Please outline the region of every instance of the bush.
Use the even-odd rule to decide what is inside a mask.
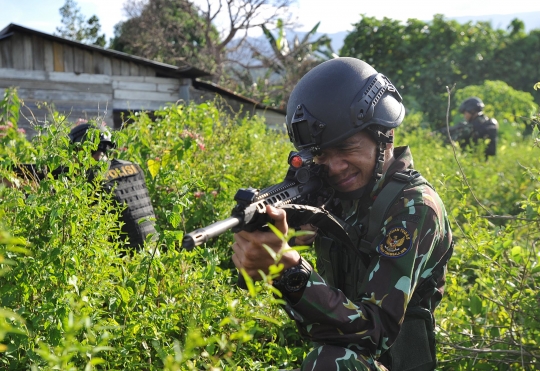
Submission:
[[[456,107],[451,113],[455,123],[462,121],[462,117],[458,111],[459,105],[466,99],[470,97],[479,97],[484,102],[485,106],[484,111],[487,116],[497,119],[500,125],[499,137],[504,138],[510,141],[517,136],[531,133],[532,127],[531,117],[538,113],[538,106],[534,101],[533,96],[529,93],[516,90],[511,87],[502,81],[493,81],[487,80],[481,85],[472,85],[456,91],[454,99]]]
[[[538,231],[539,215],[539,190],[540,172],[531,165],[531,159],[537,158],[539,149],[532,145],[538,136],[537,128],[531,140],[515,138],[510,142],[504,139],[500,143],[498,155],[486,161],[481,147],[474,152],[463,152],[458,149],[455,155],[451,147],[434,142],[427,133],[418,132],[403,139],[413,147],[417,167],[425,177],[431,181],[443,199],[451,221],[456,247],[449,265],[445,298],[437,310],[440,369],[451,370],[502,370],[515,369],[538,370],[538,343],[540,339],[540,330],[537,306],[540,299],[537,288],[540,282],[539,248],[536,242],[540,236]]]
[[[236,288],[237,274],[231,263],[231,233],[227,233],[190,252],[179,247],[184,233],[229,216],[237,188],[250,186],[262,188],[281,181],[285,174],[287,156],[292,147],[284,133],[270,131],[259,118],[228,117],[213,103],[198,105],[174,105],[156,113],[155,122],[143,113],[132,116],[133,123],[113,134],[118,146],[114,156],[139,163],[143,167],[156,213],[160,240],[137,254],[120,255],[124,243],[118,239],[118,215],[107,194],[102,193],[96,183],[87,183],[84,169],[101,165],[88,158],[90,147],[76,152],[66,139],[69,128],[60,115],[41,129],[31,143],[12,147],[11,161],[0,163],[0,175],[14,177],[11,165],[30,153],[35,164],[53,169],[68,163],[67,176],[46,178],[38,183],[27,180],[10,187],[0,187],[0,217],[4,224],[0,240],[1,253],[8,260],[0,260],[4,274],[0,279],[0,305],[15,314],[0,310],[0,339],[5,345],[0,364],[4,369],[211,370],[270,370],[298,367],[311,346],[300,339],[293,323],[282,312],[269,284],[257,284],[246,291]],[[502,138],[497,156],[486,161],[481,148],[474,152],[455,150],[439,142],[420,128],[421,114],[410,118],[416,130],[398,130],[396,142],[411,145],[417,167],[441,194],[452,222],[457,250],[450,262],[445,298],[437,312],[440,368],[448,370],[521,369],[538,370],[540,331],[538,313],[540,279],[538,233],[540,190],[540,173],[534,160],[538,157],[538,130],[529,138]],[[17,241],[5,236],[23,236]],[[312,261],[312,251],[305,254]]]

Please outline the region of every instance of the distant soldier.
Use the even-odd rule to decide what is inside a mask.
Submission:
[[[477,144],[481,140],[489,139],[485,152],[486,158],[489,156],[495,156],[496,152],[498,132],[499,125],[496,119],[487,117],[483,112],[484,104],[480,98],[475,97],[471,97],[462,102],[458,111],[464,115],[465,121],[450,128],[450,132],[453,140],[460,142],[464,146],[473,144]]]
[[[105,181],[104,188],[114,193],[114,199],[119,203],[126,206],[122,212],[121,219],[124,223],[121,229],[123,237],[128,239],[129,247],[140,250],[149,234],[153,234],[153,240],[157,239],[157,234],[154,224],[155,214],[145,180],[143,171],[139,165],[131,162],[117,159],[109,160],[107,156],[108,151],[115,147],[108,129],[103,125],[99,127],[93,124],[83,123],[72,128],[69,134],[69,138],[72,143],[83,143],[90,129],[99,129],[100,141],[97,149],[91,153],[95,161],[108,161],[109,167],[104,177]]]

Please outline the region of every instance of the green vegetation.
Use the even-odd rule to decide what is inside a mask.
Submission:
[[[269,370],[297,368],[310,346],[302,342],[293,323],[283,313],[268,284],[257,284],[248,292],[235,287],[237,274],[230,260],[232,239],[230,232],[191,252],[179,248],[183,233],[229,216],[236,190],[245,186],[264,187],[283,180],[287,156],[292,147],[285,134],[269,131],[259,118],[226,117],[216,104],[172,106],[158,112],[154,123],[143,112],[133,117],[134,122],[114,134],[118,147],[115,156],[137,162],[145,169],[147,181],[155,207],[160,238],[156,246],[149,244],[143,252],[119,256],[123,243],[118,238],[118,217],[107,194],[102,193],[97,183],[87,183],[84,168],[101,165],[88,157],[91,147],[78,151],[68,144],[66,118],[56,114],[53,121],[42,127],[31,143],[18,134],[13,121],[18,101],[11,90],[0,104],[1,146],[0,178],[11,180],[17,187],[0,187],[0,300],[0,369],[76,370]],[[501,140],[497,157],[485,161],[482,148],[470,151],[445,145],[420,129],[421,115],[410,115],[398,133],[396,142],[411,145],[416,166],[441,194],[450,216],[457,245],[449,269],[445,299],[437,311],[440,370],[540,370],[539,265],[540,176],[538,128],[524,139],[510,122],[501,122],[506,134]],[[51,176],[38,183],[14,179],[11,165],[27,161],[51,169],[68,164],[67,175],[54,180]],[[306,251],[307,258],[313,261],[312,252]]]
[[[524,23],[516,19],[509,25],[507,30],[494,29],[489,22],[468,22],[462,25],[456,21],[445,19],[443,15],[436,15],[431,21],[427,22],[416,19],[410,19],[405,23],[385,17],[381,20],[373,17],[362,16],[345,39],[340,55],[359,58],[371,64],[378,71],[389,77],[403,95],[408,108],[424,112],[433,129],[443,126],[446,109],[446,86],[462,89],[471,85],[482,85],[485,80],[503,81],[514,89],[532,94],[536,103],[540,105],[540,94],[532,88],[531,79],[539,75],[538,63],[532,62],[540,59],[540,29],[532,30],[528,35],[524,31]]]
[[[289,8],[296,0],[244,0],[223,2],[218,6],[211,1],[196,4],[190,0],[127,0],[123,10],[128,19],[115,25],[115,34],[108,47],[126,53],[178,66],[188,64],[213,74],[205,78],[242,95],[255,99],[269,106],[283,108],[292,89],[303,75],[312,67],[334,56],[329,36],[317,33],[319,22],[302,37],[297,34],[291,21]],[[540,76],[540,31],[535,29],[526,34],[524,23],[516,18],[504,29],[496,29],[488,22],[469,22],[462,24],[438,14],[430,22],[412,18],[404,22],[387,18],[379,19],[362,15],[346,38],[338,54],[343,57],[354,57],[364,60],[389,77],[404,97],[407,108],[424,113],[434,130],[444,125],[446,86],[462,89],[471,85],[481,85],[487,80],[504,82],[511,88],[532,94],[536,104],[540,104],[540,93],[532,90],[531,77]],[[60,36],[87,43],[105,46],[104,35],[99,36],[100,24],[96,16],[85,19],[75,0],[68,0],[60,10],[62,26],[56,29]],[[245,37],[248,30],[261,27],[267,43]],[[224,23],[214,22],[223,17],[230,20]]]

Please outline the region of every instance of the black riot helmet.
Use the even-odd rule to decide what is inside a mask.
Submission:
[[[400,125],[405,115],[405,111],[400,94],[388,78],[378,72],[370,65],[358,59],[344,57],[330,60],[322,63],[308,72],[298,83],[292,92],[287,105],[287,126],[289,137],[297,149],[310,149],[315,152],[338,143],[356,133],[366,129],[378,143],[382,142],[387,143],[392,142],[393,138],[387,136],[386,132]]]
[[[83,123],[73,127],[68,135],[69,138],[72,143],[83,143],[86,139],[89,130],[94,129],[99,130],[99,139],[100,141],[97,150],[105,152],[115,147],[115,145],[112,141],[111,134],[107,127],[104,125],[97,126],[97,125],[87,123]]]
[[[485,105],[484,104],[480,98],[476,97],[471,97],[462,102],[459,108],[459,112],[463,114],[466,111],[472,113],[478,113],[482,112]]]

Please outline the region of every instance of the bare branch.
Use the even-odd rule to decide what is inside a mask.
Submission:
[[[516,355],[537,358],[535,359],[540,359],[540,355],[530,352],[511,350],[498,349],[482,348],[471,348],[458,345],[449,343],[442,343],[456,349],[466,351],[471,353],[484,354],[503,354]]]

